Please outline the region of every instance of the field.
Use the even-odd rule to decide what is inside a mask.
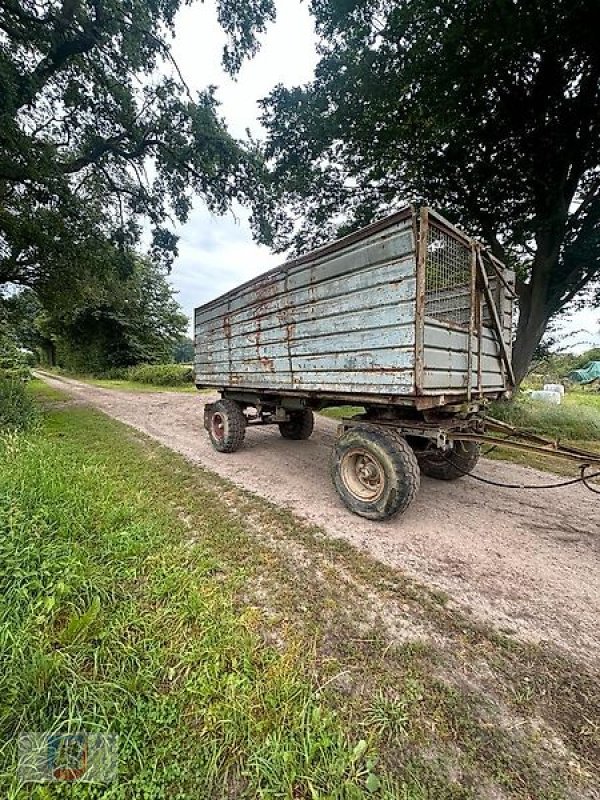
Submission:
[[[195,393],[197,390],[191,378],[191,368],[184,365],[142,365],[126,369],[112,370],[112,374],[100,376],[96,375],[73,375],[69,372],[56,368],[50,370],[42,369],[37,371],[55,376],[75,377],[79,380],[101,388],[133,392],[178,392]]]
[[[41,425],[31,433],[3,439],[0,466],[3,669],[0,678],[0,702],[3,739],[3,797],[237,797],[450,799],[495,796],[542,799],[585,796],[598,776],[598,686],[591,672],[547,646],[520,643],[468,618],[442,593],[427,589],[274,506],[201,469],[136,432],[35,382],[32,388],[44,407]],[[23,730],[70,730],[86,727],[119,733],[119,781],[107,793],[84,789],[49,794],[19,788],[14,779],[15,736]]]

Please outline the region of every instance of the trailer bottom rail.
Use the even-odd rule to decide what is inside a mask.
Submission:
[[[493,418],[476,416],[464,419],[454,417],[432,421],[419,420],[413,421],[377,419],[372,422],[376,425],[389,427],[404,436],[425,438],[435,441],[439,449],[448,449],[454,441],[467,441],[544,454],[575,461],[588,467],[594,465],[600,466],[600,454],[564,444],[560,441],[518,428]],[[343,419],[338,429],[339,435],[356,424],[364,424],[370,422],[362,416]]]

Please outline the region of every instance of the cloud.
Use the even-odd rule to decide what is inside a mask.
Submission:
[[[194,308],[214,298],[280,263],[282,257],[271,254],[268,248],[256,245],[252,240],[248,219],[248,213],[242,209],[236,209],[237,221],[230,216],[216,218],[203,208],[195,208],[189,221],[180,232],[179,252],[170,277],[171,282],[178,293],[178,299],[190,319]]]
[[[191,91],[199,91],[210,85],[217,85],[216,95],[221,103],[220,111],[234,137],[245,138],[246,128],[256,137],[263,134],[259,121],[257,101],[263,97],[278,83],[289,85],[307,82],[311,79],[317,59],[314,27],[307,5],[299,0],[280,0],[277,4],[277,22],[270,26],[263,38],[261,52],[253,59],[246,62],[235,80],[226,75],[220,66],[225,37],[218,23],[214,2],[197,3],[182,8],[176,19],[173,54]],[[170,278],[184,311],[191,317],[194,308],[282,262],[281,257],[272,255],[266,247],[259,246],[253,242],[246,211],[240,208],[233,209],[238,221],[230,214],[220,217],[213,216],[197,201],[186,225],[179,229],[179,255],[174,264]]]

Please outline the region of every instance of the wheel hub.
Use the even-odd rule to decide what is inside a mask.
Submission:
[[[224,439],[225,433],[225,427],[223,415],[217,412],[212,415],[211,426],[212,433],[215,439],[220,441]]]
[[[385,478],[382,466],[373,454],[362,448],[353,448],[345,454],[340,464],[341,476],[349,492],[357,499],[366,502],[374,502],[381,496],[385,485]]]

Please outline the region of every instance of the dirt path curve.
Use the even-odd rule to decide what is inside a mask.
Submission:
[[[329,453],[336,427],[333,421],[317,416],[315,432],[309,441],[283,441],[274,425],[249,429],[243,450],[227,456],[214,451],[202,426],[203,404],[210,399],[207,395],[168,393],[133,393],[100,388],[69,379],[44,376],[44,380],[141,431],[203,466],[323,527],[331,536],[344,538],[381,561],[443,591],[476,616],[533,641],[551,640],[584,660],[600,663],[600,503],[597,497],[578,486],[546,491],[510,490],[486,486],[466,478],[450,484],[423,477],[420,495],[407,513],[385,523],[373,523],[346,512],[335,492],[328,473]],[[485,460],[478,465],[477,473],[495,480],[527,483],[548,482],[549,476],[536,470]]]

